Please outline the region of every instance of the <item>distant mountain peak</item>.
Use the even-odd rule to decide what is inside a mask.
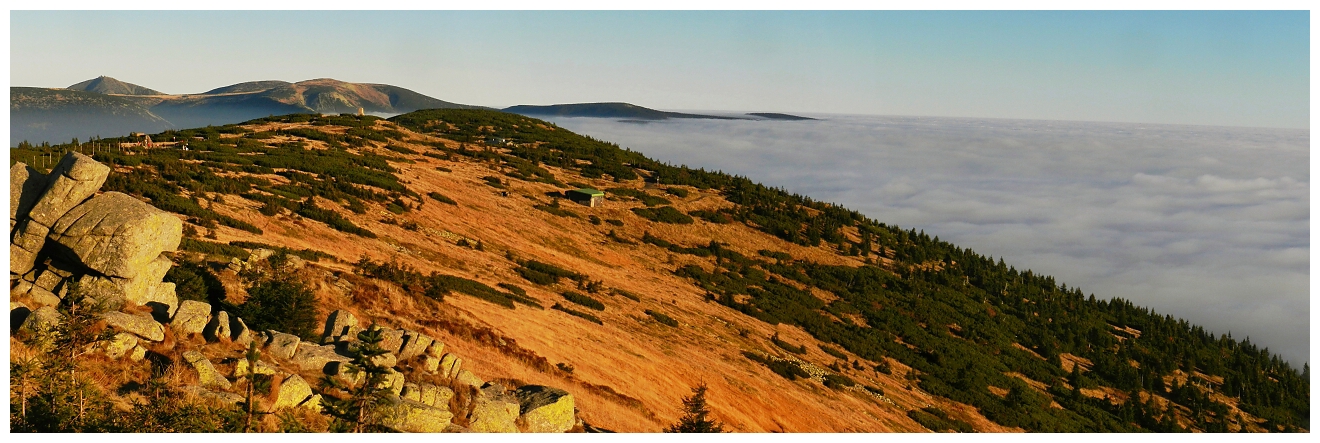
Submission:
[[[148,88],[118,80],[111,77],[102,75],[92,79],[69,86],[67,89],[105,94],[126,95],[165,95],[164,93]]]

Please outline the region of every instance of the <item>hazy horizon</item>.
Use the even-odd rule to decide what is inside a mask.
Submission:
[[[844,114],[938,116],[1302,128],[1309,126],[1309,16],[1303,11],[15,11],[11,13],[11,85],[63,87],[102,75],[169,93],[194,93],[245,81],[325,78],[401,86],[445,101],[503,108],[515,104],[626,102],[658,109],[754,109],[761,112],[824,112]],[[130,32],[104,23],[151,23],[153,32]],[[327,22],[351,35],[373,38],[326,37]],[[157,54],[171,69],[159,69],[146,54]]]

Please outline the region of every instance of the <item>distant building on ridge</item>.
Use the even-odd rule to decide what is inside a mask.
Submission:
[[[591,207],[596,207],[605,199],[605,194],[601,191],[589,188],[583,188],[567,191],[566,195],[569,200]]]

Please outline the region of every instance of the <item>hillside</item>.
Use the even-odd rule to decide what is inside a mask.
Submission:
[[[362,319],[424,332],[457,351],[483,380],[559,386],[577,397],[578,416],[594,428],[652,433],[678,420],[680,399],[704,381],[713,417],[739,432],[1092,431],[1304,431],[1309,429],[1309,367],[1297,371],[1268,350],[1150,311],[1121,298],[1105,299],[921,233],[878,222],[859,213],[723,174],[662,164],[636,153],[525,116],[484,110],[426,110],[390,117],[287,115],[222,126],[160,133],[152,138],[192,140],[189,151],[120,147],[129,140],[102,139],[94,145],[12,149],[12,161],[32,161],[47,152],[95,150],[95,159],[116,168],[102,189],[138,196],[186,221],[179,263],[196,262],[209,281],[197,289],[217,304],[239,305],[249,296],[230,264],[269,244],[305,256],[319,306],[318,319],[339,308]],[[596,208],[559,197],[579,186],[604,190],[608,198]]]
[[[356,113],[360,109],[367,113],[398,114],[424,109],[479,108],[440,100],[407,89],[391,85],[344,82],[332,79],[317,79],[291,83],[280,81],[263,81],[247,82],[214,89],[202,94],[170,95],[104,76],[70,86],[69,91],[77,90],[85,95],[41,93],[34,92],[50,89],[11,87],[11,96],[22,98],[11,100],[11,146],[19,143],[66,142],[74,137],[84,139],[94,136],[120,136],[135,132],[155,132],[169,128],[182,128],[229,124],[267,116],[295,113]],[[142,118],[125,118],[129,115]]]
[[[563,104],[539,106],[535,105],[520,105],[504,108],[504,112],[530,116],[588,117],[599,118],[617,118],[637,120],[663,120],[673,118],[706,119],[739,120],[743,118],[735,117],[703,115],[661,111],[626,103],[581,103],[579,104]]]
[[[94,79],[92,79],[69,86],[66,89],[112,95],[165,95],[158,91],[133,84],[120,81],[111,77],[101,76]]]

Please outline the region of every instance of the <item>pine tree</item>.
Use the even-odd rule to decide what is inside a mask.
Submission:
[[[705,396],[708,387],[704,382],[693,389],[693,396],[682,398],[684,414],[679,422],[665,429],[666,433],[720,433],[724,432],[722,424],[709,418],[710,411],[707,406]]]
[[[359,342],[352,351],[352,360],[347,366],[347,375],[355,378],[360,376],[360,381],[355,384],[348,384],[334,377],[328,376],[322,380],[325,386],[322,403],[325,413],[333,417],[332,430],[343,432],[380,432],[373,424],[377,422],[374,413],[376,406],[385,400],[388,391],[383,385],[384,377],[390,369],[375,362],[377,357],[388,352],[379,346],[383,339],[382,330],[374,325],[358,334]],[[324,395],[335,391],[339,392],[340,396]]]

